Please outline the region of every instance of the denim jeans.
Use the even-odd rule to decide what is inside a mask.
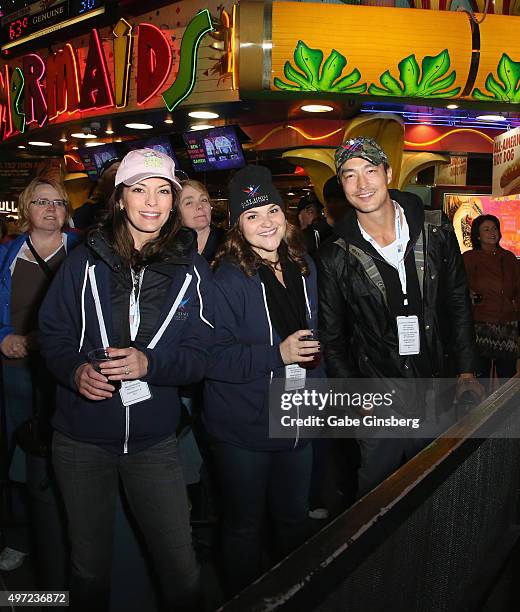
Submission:
[[[71,551],[71,602],[73,610],[104,612],[108,609],[115,511],[120,476],[130,508],[142,532],[162,588],[162,593],[167,609],[184,610],[199,610],[199,570],[192,546],[186,490],[177,456],[176,439],[171,437],[139,453],[123,455],[115,455],[96,445],[77,441],[56,431],[53,440],[53,461],[58,482],[65,502]]]
[[[308,503],[312,466],[312,449],[310,444],[296,450],[280,451],[252,451],[222,442],[215,442],[213,448],[220,484],[221,501],[223,510],[222,533],[222,556],[225,585],[230,596],[243,589],[262,573],[262,542],[264,519],[267,513],[272,520],[278,557],[283,557],[305,541],[307,534]]]

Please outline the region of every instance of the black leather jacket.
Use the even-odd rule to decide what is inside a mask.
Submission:
[[[329,376],[334,378],[371,377],[411,378],[420,376],[412,358],[399,355],[396,320],[389,310],[387,298],[388,289],[374,261],[381,256],[360,234],[354,209],[333,229],[339,238],[324,244],[320,250],[318,268],[320,331]],[[392,190],[390,196],[402,206],[409,226],[410,236],[405,258],[410,258],[417,271],[422,300],[421,352],[425,351],[429,362],[431,375],[443,377],[474,370],[473,325],[465,272],[460,252],[453,228],[446,216],[439,211],[424,211],[421,201],[414,194]]]

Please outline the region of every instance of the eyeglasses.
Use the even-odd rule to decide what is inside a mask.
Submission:
[[[39,198],[30,202],[40,208],[51,206],[51,205],[57,208],[66,208],[68,204],[66,200],[60,199],[51,200],[44,198]]]

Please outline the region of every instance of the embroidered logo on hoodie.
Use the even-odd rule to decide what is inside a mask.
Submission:
[[[185,321],[188,317],[188,312],[187,305],[189,301],[189,296],[188,298],[184,298],[180,303],[174,315],[173,319],[177,321]]]

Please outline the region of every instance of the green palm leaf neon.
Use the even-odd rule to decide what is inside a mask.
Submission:
[[[288,60],[284,66],[284,75],[289,83],[275,76],[274,86],[280,89],[288,91],[305,91],[351,93],[366,93],[367,84],[357,84],[361,79],[361,72],[356,69],[342,77],[343,71],[347,64],[346,58],[334,49],[323,63],[323,52],[319,49],[312,49],[300,40],[297,44],[293,56],[296,69]]]
[[[485,88],[490,94],[483,93],[480,89],[476,88],[473,92],[473,97],[479,100],[509,102],[512,103],[520,103],[520,62],[513,61],[505,52],[501,57],[497,67],[498,80],[489,72],[485,82]]]
[[[456,79],[456,71],[452,71],[448,74],[451,63],[449,53],[447,48],[436,56],[425,56],[420,67],[414,54],[405,58],[398,63],[399,75],[399,80],[390,74],[389,70],[385,71],[380,78],[381,87],[371,84],[367,92],[372,95],[387,96],[434,98],[447,98],[457,96],[461,90],[460,86],[450,89]]]

